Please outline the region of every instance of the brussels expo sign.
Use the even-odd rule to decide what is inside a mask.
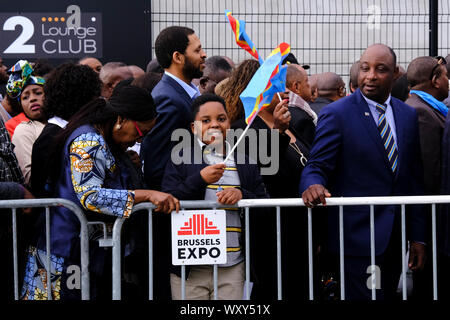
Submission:
[[[87,56],[102,57],[102,14],[97,12],[81,12],[80,6],[74,5],[68,6],[65,12],[19,13],[0,13],[0,57],[5,58],[74,58]]]

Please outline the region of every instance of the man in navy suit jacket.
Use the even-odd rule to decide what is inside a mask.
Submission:
[[[191,112],[190,106],[194,98],[200,95],[197,87],[192,84],[192,79],[201,77],[205,64],[206,56],[199,39],[195,34],[194,30],[184,27],[172,26],[161,31],[155,42],[155,51],[158,62],[165,71],[162,78],[151,93],[157,108],[157,117],[156,124],[150,133],[144,138],[141,148],[141,158],[144,162],[144,178],[149,189],[160,190],[165,167],[170,160],[171,151],[176,142],[171,140],[172,133],[177,129],[186,129],[190,133]],[[167,300],[171,298],[170,287],[170,255],[171,251],[170,240],[170,215],[156,215],[154,219],[153,238],[155,242],[154,251],[154,256],[159,258],[154,267],[154,281],[155,299]]]
[[[394,79],[398,71],[395,54],[391,48],[381,44],[375,44],[366,49],[361,57],[358,81],[359,89],[352,94],[329,105],[322,110],[316,131],[316,135],[309,160],[302,174],[300,185],[303,200],[308,207],[326,203],[326,197],[351,197],[415,195],[423,193],[423,174],[421,162],[417,114],[415,110],[390,95]],[[370,261],[370,206],[351,206],[344,208],[344,239],[346,299],[371,299],[371,291],[367,284]],[[377,299],[390,299],[394,298],[401,270],[401,247],[399,206],[375,206],[375,242],[376,264],[381,270],[381,288],[377,288]],[[412,270],[422,268],[425,258],[424,242],[425,238],[424,217],[420,207],[415,207],[407,214],[408,241],[410,239],[410,258],[409,265]],[[339,253],[339,231],[338,208],[334,207],[328,210],[328,244],[330,252],[335,254]],[[384,118],[383,124],[387,124],[392,136],[383,141],[382,134],[388,132],[379,129],[379,119]],[[377,104],[384,104],[385,112],[380,113],[377,108]]]
[[[170,141],[173,131],[180,128],[190,131],[190,106],[194,98],[200,95],[198,88],[192,84],[192,79],[201,77],[205,64],[206,55],[201,45],[199,38],[195,35],[194,30],[188,28],[173,26],[165,29],[159,34],[155,42],[155,51],[159,64],[166,70],[161,80],[152,91],[152,96],[157,107],[157,116],[156,125],[143,141],[141,155],[144,162],[144,176],[149,188],[161,191],[161,183],[165,166],[169,160],[172,148],[175,142]]]

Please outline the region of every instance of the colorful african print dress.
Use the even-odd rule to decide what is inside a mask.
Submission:
[[[86,125],[75,130],[67,140],[64,150],[62,171],[55,189],[56,197],[70,200],[77,204],[92,218],[92,212],[119,217],[128,217],[131,212],[134,202],[134,192],[126,189],[127,185],[127,172],[119,166],[104,139],[93,127]],[[61,281],[68,278],[63,275],[69,265],[68,260],[72,265],[74,260],[79,260],[79,246],[73,243],[79,243],[80,225],[77,217],[70,211],[62,207],[51,208],[51,276],[51,283],[52,299],[64,299],[60,294],[61,286],[70,287]],[[37,249],[30,247],[21,296],[25,300],[34,300],[47,299],[47,274],[46,270],[47,258],[45,247],[45,235],[43,235],[38,243]],[[90,257],[90,268],[96,265],[95,257]],[[100,260],[98,265],[102,265]]]

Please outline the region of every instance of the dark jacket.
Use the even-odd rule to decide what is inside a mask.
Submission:
[[[190,152],[191,156],[191,164],[184,163],[177,165],[170,161],[167,164],[162,185],[162,191],[169,193],[180,200],[204,200],[207,184],[200,175],[200,171],[208,165],[203,161],[199,164],[195,164],[194,159],[194,152],[202,152],[199,146],[194,144],[193,148],[180,151],[180,156],[185,152]],[[240,181],[240,187],[243,195],[243,199],[269,198],[262,179],[260,175],[258,166],[255,164],[249,164],[248,158],[245,157],[246,160],[244,164],[240,164],[237,160],[236,166]],[[181,277],[180,267],[172,267],[173,272]],[[235,160],[237,158],[235,153]],[[188,275],[188,268],[186,273]]]
[[[445,124],[445,116],[429,105],[416,94],[411,94],[411,96],[404,102],[414,108],[418,114],[420,143],[422,160],[424,169],[425,194],[432,195],[436,195],[440,193],[441,172],[441,160],[442,156],[441,147]]]
[[[157,119],[156,124],[148,135],[144,139],[141,148],[141,158],[144,162],[144,177],[146,182],[150,189],[160,190],[165,166],[169,160],[170,155],[172,148],[176,142],[171,142],[171,136],[174,130],[182,128],[190,131],[191,115],[190,107],[192,100],[185,90],[173,79],[169,75],[164,74],[161,80],[152,91],[152,95],[157,109]]]
[[[22,199],[24,196],[24,187],[18,183],[14,182],[6,182],[0,181],[0,200],[13,199]]]
[[[437,219],[437,241],[438,249],[446,255],[450,256],[450,204],[446,204],[441,206],[438,212]],[[442,142],[442,183],[441,194],[446,195],[450,195],[450,112],[446,118],[445,127]]]
[[[312,144],[314,140],[316,127],[311,116],[305,111],[295,106],[291,107],[290,105],[289,110],[291,115],[290,128],[295,130],[296,136],[301,137],[303,141],[307,142],[308,150]]]
[[[52,195],[49,189],[46,189],[46,182],[51,170],[50,171],[49,161],[52,157],[53,151],[55,136],[60,133],[63,129],[56,124],[48,123],[44,128],[39,136],[33,144],[32,153],[31,178],[31,186],[33,195],[38,198],[42,198],[51,197]]]
[[[320,114],[316,134],[309,161],[303,171],[300,183],[300,193],[304,192],[311,185],[320,184],[326,187],[333,197],[405,196],[419,195],[423,193],[423,172],[420,154],[419,131],[416,111],[396,98],[391,99],[397,134],[398,166],[395,175],[391,170],[386,151],[383,145],[378,127],[370,114],[370,110],[359,89],[351,95],[341,99],[326,107]],[[344,235],[345,254],[357,256],[370,256],[369,206],[346,206],[344,210],[344,224],[346,231]],[[376,255],[382,254],[388,246],[394,223],[394,217],[399,215],[400,208],[396,206],[375,206],[375,243]],[[407,216],[408,240],[424,242],[426,238],[425,214],[415,206],[411,206],[411,212]],[[339,253],[339,223],[337,207],[329,207],[328,228],[330,250]]]
[[[321,97],[317,97],[314,102],[312,102],[309,104],[311,108],[314,112],[315,111],[317,115],[319,115],[322,109],[326,106],[333,102],[333,100],[327,98]]]

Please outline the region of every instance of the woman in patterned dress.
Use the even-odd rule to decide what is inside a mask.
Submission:
[[[117,217],[129,217],[134,205],[141,202],[151,202],[157,206],[156,211],[167,213],[179,210],[179,201],[171,195],[153,190],[135,189],[136,184],[126,152],[127,148],[141,140],[154,127],[156,116],[156,109],[152,98],[145,90],[131,85],[126,81],[117,85],[109,101],[99,98],[88,104],[72,117],[68,125],[57,138],[57,145],[59,164],[53,165],[54,196],[71,200],[82,208],[89,220],[102,221],[110,226]],[[73,286],[72,268],[67,268],[73,265],[80,265],[80,243],[79,239],[80,227],[79,222],[75,215],[65,208],[52,208],[51,223],[51,267],[52,299],[80,299],[80,290]],[[36,247],[30,249],[21,296],[26,300],[47,299],[47,282],[45,240],[45,228],[43,228]],[[90,242],[90,259],[91,299],[111,298],[110,291],[104,286],[112,283],[108,273],[110,257],[110,251],[99,247],[97,242]],[[97,237],[95,230],[90,230],[90,241]]]

